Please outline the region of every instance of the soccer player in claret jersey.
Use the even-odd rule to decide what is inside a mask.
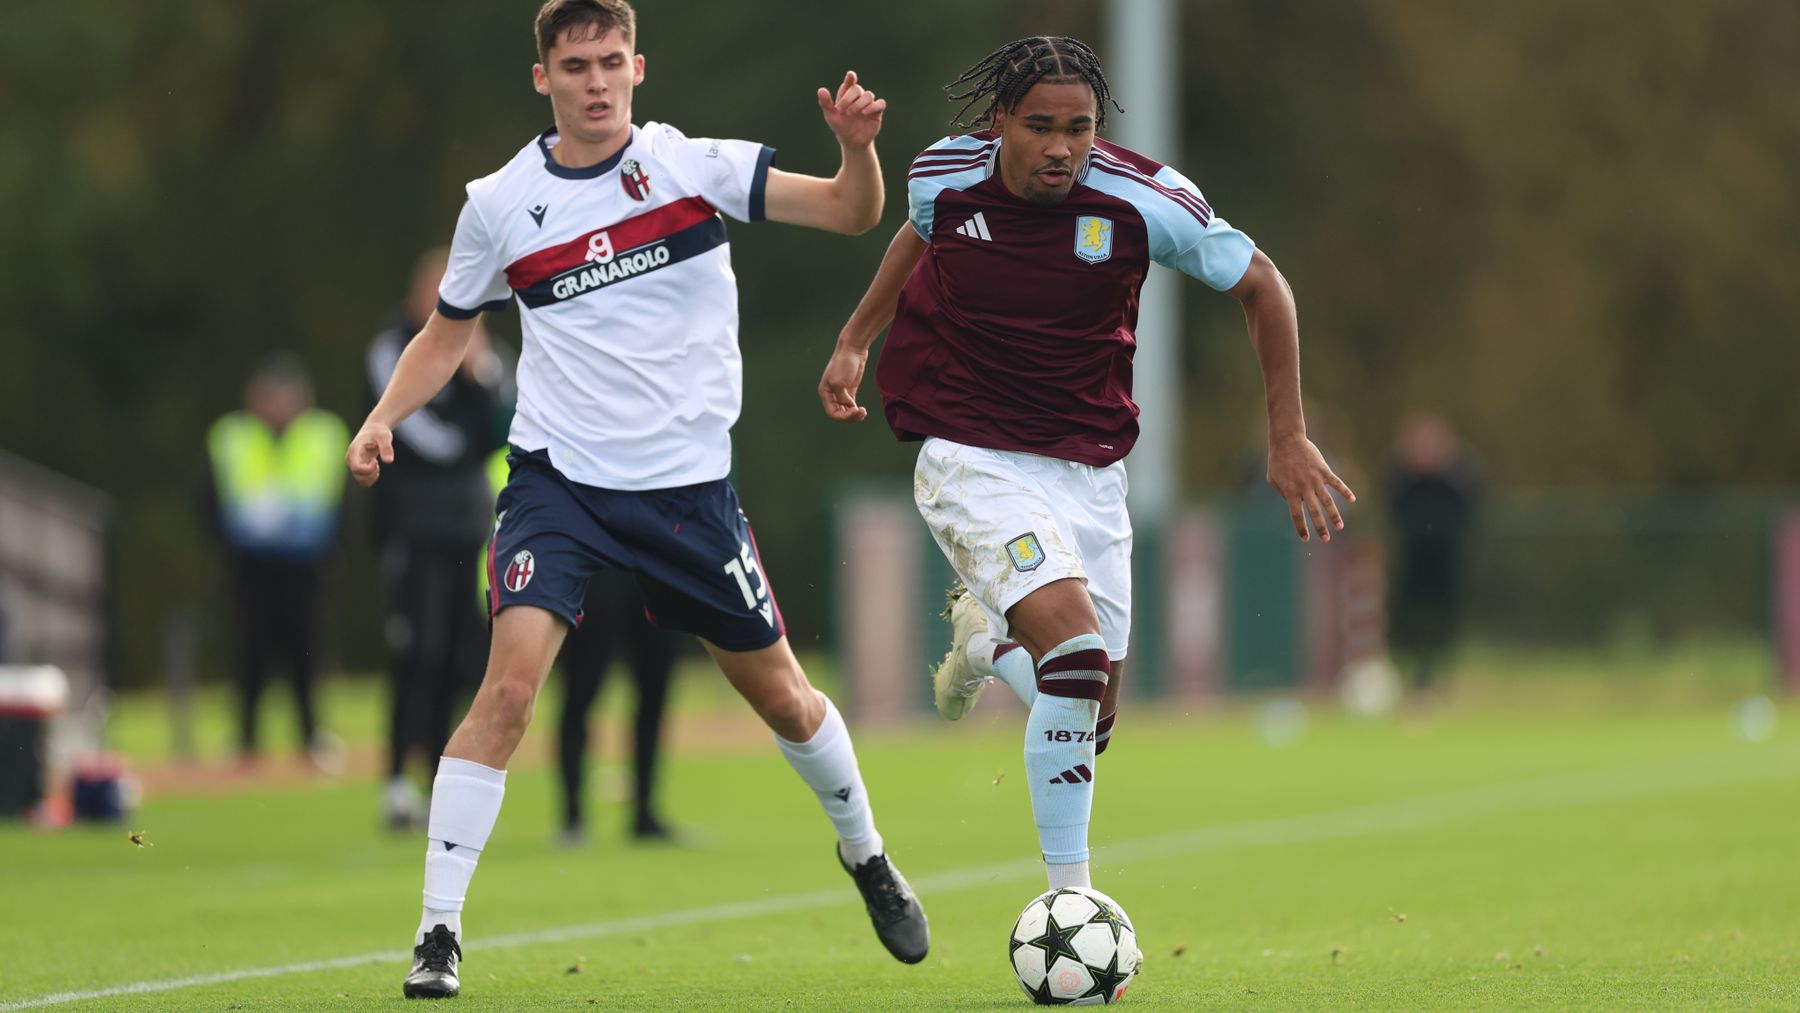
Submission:
[[[902,962],[920,962],[929,948],[926,918],[912,891],[885,855],[844,721],[828,699],[812,688],[789,647],[779,608],[731,484],[729,432],[742,402],[736,290],[722,214],[744,221],[769,219],[848,234],[866,231],[881,217],[882,183],[873,145],[886,105],[848,73],[835,93],[818,89],[819,110],[839,141],[843,164],[831,179],[771,169],[772,148],[739,140],[691,139],[664,123],[632,124],[632,90],[645,79],[646,57],[636,52],[636,16],[625,0],[549,0],[537,15],[536,89],[550,98],[555,126],[534,138],[499,171],[468,185],[436,311],[406,348],[379,402],[347,450],[348,467],[360,483],[372,484],[392,457],[392,428],[436,394],[461,362],[478,314],[518,303],[523,337],[510,464],[487,551],[493,647],[478,697],[445,750],[431,798],[422,914],[405,995],[441,998],[458,993],[464,896],[501,806],[506,766],[532,715],[535,699],[567,630],[581,621],[580,604],[591,573],[607,567],[635,572],[648,608],[663,626],[699,635],[725,675],[774,732],[779,749],[822,805],[837,833],[837,858],[860,890],[880,941]]]
[[[980,114],[974,132],[943,138],[914,159],[908,175],[909,215],[838,341],[818,388],[830,418],[854,423],[868,414],[855,400],[872,341],[892,322],[876,373],[887,420],[900,440],[922,440],[914,482],[916,505],[961,581],[949,606],[953,647],[933,676],[937,709],[952,721],[965,715],[990,677],[1001,678],[1029,705],[1024,766],[1050,887],[1089,886],[1088,837],[1096,758],[1110,739],[1129,641],[1131,540],[1123,462],[1139,431],[1130,394],[1138,291],[1153,261],[1189,275],[1241,302],[1264,379],[1268,419],[1268,480],[1287,500],[1298,537],[1329,537],[1343,523],[1331,492],[1355,499],[1307,436],[1301,408],[1296,310],[1290,290],[1270,259],[1215,213],[1187,177],[1138,153],[1096,138],[1112,99],[1092,49],[1072,38],[1037,37],[1013,42],[985,58],[946,90]]]

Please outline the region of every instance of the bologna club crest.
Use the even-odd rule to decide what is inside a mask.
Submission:
[[[522,549],[512,558],[503,575],[504,584],[508,590],[516,593],[524,589],[530,581],[535,571],[535,562],[532,553]]]
[[[640,163],[634,159],[626,159],[621,166],[621,182],[624,190],[634,200],[643,201],[648,198],[650,191],[650,180]]]

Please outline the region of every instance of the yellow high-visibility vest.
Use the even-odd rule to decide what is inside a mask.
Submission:
[[[510,467],[508,461],[508,448],[502,447],[490,456],[486,465],[486,473],[492,495],[496,499],[510,478]],[[486,601],[490,587],[487,562],[492,555],[492,540],[497,531],[490,531],[490,539],[483,556],[482,565],[477,567],[479,575],[479,589],[482,600]]]
[[[225,535],[235,547],[249,551],[307,557],[325,553],[334,537],[345,481],[344,455],[349,437],[343,422],[329,412],[312,408],[298,416],[279,434],[249,412],[231,412],[215,422],[208,435],[208,447]]]
[[[491,454],[486,465],[486,473],[492,495],[496,500],[511,475],[508,460],[509,449],[504,447]]]

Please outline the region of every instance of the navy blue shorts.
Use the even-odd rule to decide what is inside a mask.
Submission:
[[[589,577],[605,567],[634,573],[651,619],[663,628],[696,635],[727,651],[748,651],[770,646],[786,634],[784,622],[758,556],[753,533],[728,479],[655,491],[616,491],[574,483],[554,469],[546,452],[511,448],[510,477],[498,499],[496,525],[488,546],[489,616],[512,605],[541,607],[578,626]]]

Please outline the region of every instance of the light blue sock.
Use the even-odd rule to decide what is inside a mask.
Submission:
[[[1047,865],[1067,865],[1086,862],[1089,856],[1087,838],[1092,806],[1097,710],[1111,671],[1103,639],[1095,634],[1074,637],[1046,653],[1037,666],[1038,693],[1031,706],[1025,736],[1024,761],[1041,849]]]
[[[1011,689],[1028,708],[1034,704],[1038,695],[1035,669],[1028,651],[1016,645],[995,659],[990,652],[991,666],[997,677]]]

